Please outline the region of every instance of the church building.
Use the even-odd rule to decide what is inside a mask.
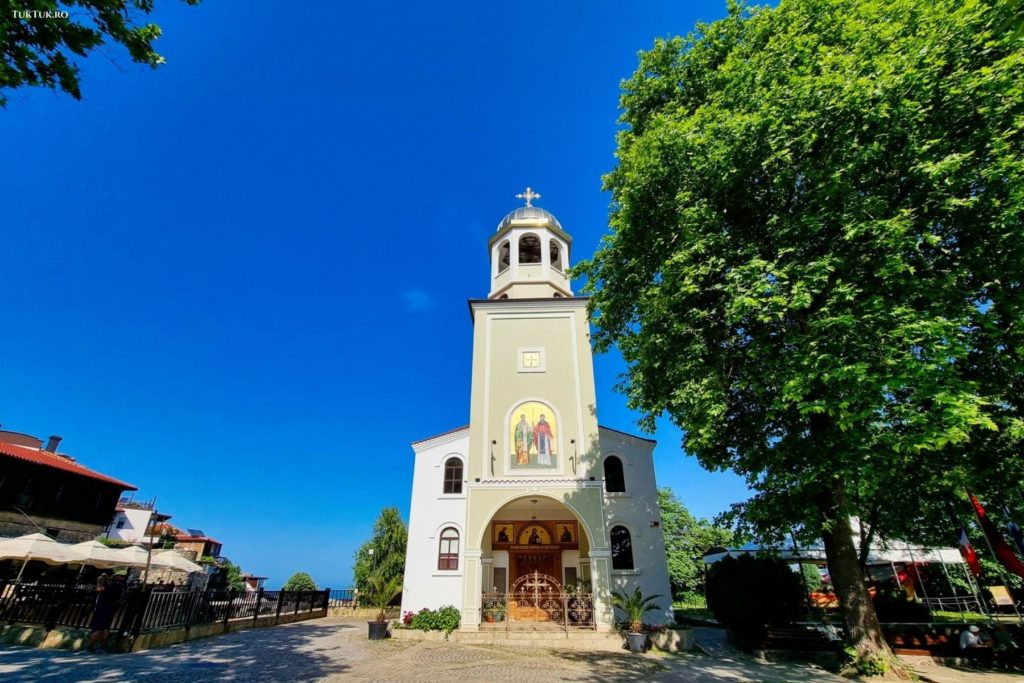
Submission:
[[[502,628],[514,628],[517,622],[549,621],[609,631],[622,614],[612,614],[611,591],[632,592],[638,585],[646,595],[659,594],[659,610],[646,613],[648,623],[671,621],[671,597],[653,463],[654,441],[599,425],[586,298],[573,296],[568,275],[571,238],[552,213],[531,204],[539,196],[527,187],[525,204],[503,218],[489,241],[491,272],[488,298],[469,300],[474,334],[470,424],[412,443],[415,458],[402,612],[453,605],[461,609],[461,630],[476,631],[486,622],[509,620]]]

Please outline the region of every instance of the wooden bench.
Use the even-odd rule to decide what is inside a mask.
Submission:
[[[940,632],[936,633],[902,634],[886,634],[886,640],[896,655],[926,656],[958,664],[974,663],[988,667],[993,665],[998,657],[991,647],[983,647],[966,650],[959,649],[959,633]]]
[[[886,640],[896,654],[923,656],[962,656],[959,646],[959,636],[954,637],[947,633],[936,633],[904,634],[900,633],[886,636]]]
[[[823,633],[814,627],[798,625],[774,626],[768,629],[764,643],[764,650],[825,651],[837,651],[842,649],[842,642],[829,640]]]

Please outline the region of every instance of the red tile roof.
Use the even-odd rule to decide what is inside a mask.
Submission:
[[[6,456],[30,463],[63,471],[73,474],[120,486],[124,490],[138,490],[135,486],[91,470],[69,459],[54,454],[47,451],[9,443],[0,442],[0,456]]]
[[[463,425],[463,426],[456,428],[422,439],[412,442],[413,445],[421,443],[448,435],[456,433],[460,431],[468,429],[470,425]]]
[[[213,538],[205,536],[193,536],[186,534],[183,534],[175,536],[175,540],[181,542],[207,542],[220,545],[224,545],[221,542]]]

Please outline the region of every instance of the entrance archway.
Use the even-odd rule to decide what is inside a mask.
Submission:
[[[587,527],[571,508],[558,499],[542,495],[519,497],[507,502],[496,510],[487,525],[481,547],[485,568],[483,592],[505,593],[519,579],[535,572],[552,577],[562,586],[574,590],[590,582],[590,541]]]

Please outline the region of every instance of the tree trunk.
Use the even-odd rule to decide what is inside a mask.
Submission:
[[[838,598],[840,610],[845,625],[847,643],[854,648],[860,658],[881,656],[892,659],[892,653],[885,641],[874,607],[867,590],[848,518],[845,514],[841,488],[818,503],[826,522],[822,532],[830,578]]]

